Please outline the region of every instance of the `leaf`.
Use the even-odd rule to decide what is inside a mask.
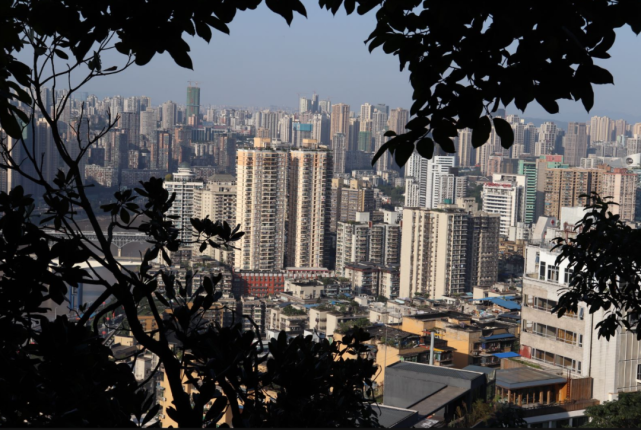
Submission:
[[[67,54],[63,51],[59,49],[54,49],[55,54],[59,57],[65,60],[68,60],[69,58]]]
[[[485,144],[488,140],[490,136],[491,130],[491,122],[488,116],[482,116],[478,121],[476,125],[473,130],[472,137],[472,147],[477,148]]]
[[[495,117],[493,120],[494,126],[497,134],[501,139],[501,146],[506,149],[509,149],[513,145],[514,141],[514,133],[512,128],[508,122],[501,118]]]
[[[128,212],[125,208],[121,208],[120,215],[120,217],[125,224],[129,224],[130,220],[130,216]]]
[[[168,49],[169,53],[176,63],[178,65],[184,68],[193,70],[193,64],[191,59],[189,55],[185,49],[178,48],[176,49]]]
[[[587,71],[587,75],[590,81],[596,84],[613,84],[614,82],[613,77],[610,72],[596,65],[592,65]]]
[[[399,137],[394,137],[387,142],[382,145],[374,156],[372,160],[371,165],[374,166],[380,157],[397,143],[396,140]]]
[[[214,287],[212,282],[210,278],[209,277],[205,277],[203,280],[203,286],[205,290],[209,295],[213,294],[214,290]]]
[[[0,124],[6,133],[10,136],[15,139],[20,139],[22,136],[22,129],[20,125],[14,115],[4,109],[0,108]]]
[[[428,137],[424,137],[417,142],[416,147],[417,152],[423,157],[427,159],[432,159],[434,150],[434,143],[432,139]]]
[[[385,138],[386,137],[393,137],[397,135],[395,131],[393,130],[389,130],[384,133]]]
[[[405,141],[398,145],[395,150],[394,156],[396,164],[400,167],[404,166],[414,151],[415,147],[414,143],[409,141]]]

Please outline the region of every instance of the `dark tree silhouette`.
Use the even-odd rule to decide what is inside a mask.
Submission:
[[[195,231],[193,241],[181,242],[172,216],[166,215],[176,196],[164,189],[162,179],[152,178],[135,189],[115,192],[113,202],[96,209],[90,204],[80,162],[90,148],[115,125],[118,118],[111,118],[105,127],[96,131],[82,127],[88,122],[83,108],[77,121],[67,126],[60,120],[74,92],[93,79],[121,72],[134,64],[145,65],[156,53],[169,52],[179,66],[192,67],[183,33],[196,34],[209,41],[212,28],[224,32],[237,10],[254,9],[261,1],[154,2],[140,1],[45,1],[7,1],[0,5],[0,76],[0,124],[9,137],[0,136],[1,167],[42,189],[44,203],[34,212],[36,196],[25,195],[22,186],[0,196],[0,423],[5,426],[123,426],[146,425],[160,410],[133,375],[131,363],[115,358],[99,337],[98,324],[106,314],[122,308],[128,327],[141,348],[133,354],[134,360],[147,351],[156,355],[171,391],[174,404],[164,412],[182,427],[216,426],[225,411],[231,411],[233,426],[335,427],[374,426],[378,424],[369,387],[375,371],[374,363],[364,357],[366,333],[359,331],[335,343],[300,337],[288,341],[284,334],[264,345],[256,330],[244,331],[241,320],[226,328],[207,322],[204,315],[221,296],[218,286],[222,276],[206,277],[191,295],[170,269],[172,253],[184,246],[200,245],[201,253],[208,247],[233,249],[233,243],[242,237],[241,227],[206,219],[191,219]],[[51,323],[44,315],[49,300],[61,305],[69,288],[78,288],[79,283],[98,286],[104,291],[94,302],[82,307],[76,321],[60,315]],[[115,228],[147,234],[149,245],[136,270],[123,266],[110,249]],[[36,116],[50,127],[54,146],[63,166],[51,181],[43,168],[44,148],[26,137],[28,130],[34,135]],[[306,13],[299,0],[267,1],[268,6],[291,22],[294,12]],[[68,91],[48,110],[41,94],[44,85]],[[124,54],[124,64],[109,67],[101,65],[103,54],[112,48]],[[150,311],[158,328],[147,333],[137,316],[142,307]],[[83,212],[95,238],[93,242],[78,225],[78,212]],[[12,54],[28,47],[33,57],[29,66],[18,61]],[[159,258],[167,265],[158,273],[151,270],[151,263]],[[98,221],[99,211],[111,218],[104,232]],[[172,308],[167,318],[162,316],[157,303]]]

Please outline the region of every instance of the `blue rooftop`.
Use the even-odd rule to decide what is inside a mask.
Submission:
[[[520,357],[520,354],[519,354],[515,352],[505,352],[501,353],[497,353],[493,354],[495,356],[499,358],[507,358]]]
[[[499,334],[486,337],[483,337],[479,340],[486,341],[499,340],[516,338],[513,334],[509,333],[505,333],[503,334]]]
[[[487,298],[474,299],[474,301],[483,301],[490,302],[504,308],[511,310],[521,310],[521,305],[517,303],[501,298],[497,297],[489,297]],[[515,296],[510,296],[513,297]]]

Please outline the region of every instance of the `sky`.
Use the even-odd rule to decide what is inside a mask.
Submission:
[[[122,74],[93,81],[84,89],[101,97],[117,94],[124,96],[143,95],[151,97],[154,105],[169,100],[184,104],[189,80],[201,82],[201,106],[216,105],[269,107],[276,106],[297,107],[298,93],[309,98],[315,90],[323,100],[328,98],[334,103],[348,103],[355,112],[364,102],[388,104],[392,107],[410,108],[412,90],[407,72],[400,72],[397,57],[385,54],[380,48],[370,54],[364,42],[375,25],[375,14],[346,16],[342,10],[335,16],[319,7],[315,1],[306,1],[308,19],[297,14],[290,28],[283,19],[262,5],[256,10],[238,13],[230,25],[231,35],[216,33],[209,44],[198,38],[187,39],[192,48],[193,71],[176,66],[168,54],[158,55],[146,66],[130,68]],[[634,122],[641,121],[641,77],[638,72],[641,67],[641,37],[636,37],[628,27],[618,31],[617,40],[610,52],[613,58],[597,61],[613,73],[615,85],[596,86],[595,91],[595,106],[588,115],[580,103],[562,101],[560,114],[550,115],[537,105],[531,105],[523,115],[510,105],[507,112],[527,117],[566,121],[587,121],[591,115],[605,115]],[[106,58],[102,63],[107,68],[110,59]]]

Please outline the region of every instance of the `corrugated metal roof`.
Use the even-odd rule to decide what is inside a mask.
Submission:
[[[496,385],[509,389],[516,389],[566,383],[566,378],[561,377],[538,370],[527,367],[505,369],[497,370],[496,377]]]

